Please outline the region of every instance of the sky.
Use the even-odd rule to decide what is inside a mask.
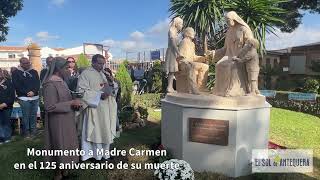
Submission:
[[[132,52],[163,48],[167,47],[167,34],[170,14],[168,11],[170,5],[169,0],[70,0],[24,0],[24,7],[17,15],[9,20],[10,31],[6,42],[1,42],[0,45],[5,45],[22,46],[32,42],[36,42],[42,46],[70,48],[82,45],[84,42],[91,43],[100,43],[110,46],[110,51],[115,55],[120,56],[127,52]],[[277,32],[278,36],[267,35],[266,49],[278,49],[320,41],[320,15],[306,14],[303,19],[303,24],[292,33],[285,33]]]

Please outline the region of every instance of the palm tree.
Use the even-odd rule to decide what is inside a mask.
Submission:
[[[203,44],[204,52],[208,51],[207,50],[207,36],[213,34],[214,34],[215,28],[220,23],[223,16],[223,0],[171,0],[171,6],[169,10],[172,16],[176,17],[177,16],[181,17],[184,21],[184,27],[193,27],[200,38]]]
[[[253,32],[255,37],[259,40],[260,44],[260,53],[262,56],[265,52],[266,33],[271,33],[276,35],[275,30],[275,26],[281,24],[285,23],[282,18],[286,12],[284,9],[280,8],[280,4],[287,2],[287,0],[228,0],[225,6],[225,10],[233,10],[237,12],[247,23],[250,27]]]

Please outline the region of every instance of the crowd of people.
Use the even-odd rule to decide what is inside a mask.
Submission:
[[[0,144],[10,142],[12,131],[11,112],[15,101],[19,103],[22,111],[21,135],[25,138],[29,139],[37,136],[36,120],[37,118],[37,110],[39,106],[39,100],[43,97],[45,115],[44,120],[44,129],[45,149],[50,150],[73,150],[80,149],[86,152],[84,156],[49,156],[44,159],[48,162],[67,163],[83,161],[90,159],[96,161],[111,158],[108,156],[97,153],[97,149],[109,150],[110,146],[118,135],[120,129],[119,120],[117,115],[121,89],[120,84],[114,77],[112,70],[106,67],[106,58],[101,55],[97,54],[92,57],[92,65],[81,72],[77,69],[76,60],[72,57],[65,58],[59,57],[48,57],[46,60],[47,66],[41,71],[39,76],[37,71],[33,69],[30,60],[25,57],[21,58],[19,67],[11,69],[11,73],[4,70],[0,70]],[[56,169],[55,179],[61,179],[68,174],[67,171]],[[89,153],[90,150],[95,153]]]
[[[151,93],[152,91],[153,74],[152,69],[153,68],[149,67],[145,70],[145,69],[143,66],[143,64],[139,64],[135,65],[129,65],[127,68],[128,72],[130,75],[131,79],[134,84],[134,90],[136,93],[137,94],[141,94],[147,92]]]
[[[13,107],[14,102],[17,101],[20,105],[22,112],[21,131],[22,136],[26,138],[34,137],[37,133],[36,123],[38,107],[39,107],[39,98],[40,82],[38,72],[31,67],[31,63],[28,58],[24,57],[20,59],[20,66],[11,68],[11,72],[5,71],[7,70],[0,69],[0,78],[1,82],[0,89],[0,129],[0,144],[7,143],[11,141],[12,132],[12,128],[11,115]]]

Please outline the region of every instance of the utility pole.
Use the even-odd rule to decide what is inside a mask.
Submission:
[[[162,48],[162,61],[165,61],[165,48]]]

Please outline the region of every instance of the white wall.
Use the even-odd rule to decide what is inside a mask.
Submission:
[[[8,53],[6,52],[0,52],[0,58],[8,58]]]
[[[15,54],[15,58],[20,58],[24,56],[22,55],[23,53],[19,51],[18,52],[16,51],[1,51],[0,54],[0,58],[7,58],[5,59],[9,58],[9,54]]]
[[[1,51],[0,54],[0,59],[4,59],[2,60],[0,60],[0,68],[11,69],[9,68],[14,66],[16,67],[20,64],[19,63],[18,59],[22,57],[28,57],[28,52],[27,50],[23,52],[5,51]],[[77,55],[83,53],[83,46],[77,46],[79,47],[69,48],[64,50],[58,51],[48,47],[42,47],[41,50],[41,57],[42,61],[46,61],[44,60],[50,55],[54,57],[59,56],[64,56]],[[16,59],[9,59],[8,57],[9,53],[13,53],[16,54]],[[112,55],[109,51],[108,53],[108,57],[109,55],[108,61],[111,61],[113,56]],[[104,51],[103,54],[105,56],[106,51]],[[45,66],[45,63],[42,64]]]
[[[50,56],[54,57],[59,56],[59,52],[55,50],[48,47],[44,47],[42,48],[41,49],[41,53],[40,51],[41,55],[41,58],[46,58]]]
[[[65,56],[74,55],[75,55],[83,53],[83,46],[77,46],[79,47],[70,48],[60,51],[59,50],[60,54],[61,54]]]

